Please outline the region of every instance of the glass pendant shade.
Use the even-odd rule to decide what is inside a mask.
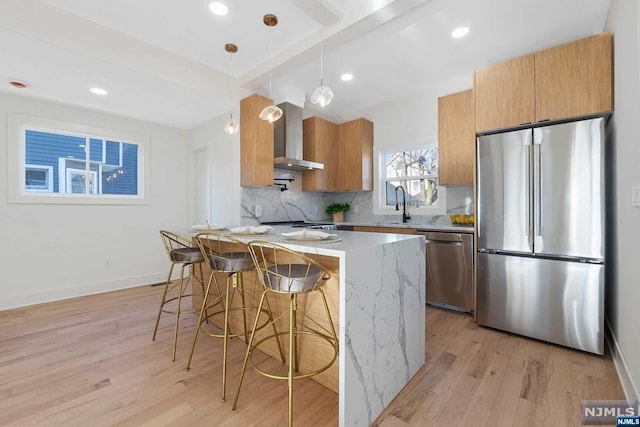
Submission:
[[[234,134],[238,132],[239,128],[239,124],[231,115],[229,119],[226,122],[224,126],[224,131],[229,134]]]
[[[224,130],[226,133],[231,135],[237,133],[239,129],[239,123],[233,119],[233,106],[229,119],[225,122],[224,126]],[[233,74],[233,64],[232,60],[233,54],[237,52],[238,48],[235,44],[227,43],[224,50],[230,54],[230,76],[234,75]],[[230,83],[230,99],[233,103],[233,80]]]
[[[310,97],[310,102],[313,104],[319,104],[323,108],[331,102],[334,96],[333,90],[329,87],[324,85],[323,80],[323,65],[324,61],[323,46],[324,34],[323,36],[324,28],[323,26],[321,31],[320,52],[320,86],[316,88]]]
[[[314,104],[318,104],[323,108],[331,102],[334,96],[333,90],[327,86],[322,85],[315,89],[310,98],[310,102]]]
[[[271,35],[272,27],[277,25],[278,21],[277,16],[270,14],[268,14],[263,16],[263,23],[269,27],[269,68],[270,66],[269,75],[269,98],[272,99],[271,93],[272,79],[272,69],[271,58],[272,54],[271,50]],[[283,111],[277,106],[272,104],[266,107],[260,112],[259,117],[262,120],[268,121],[272,123],[276,121],[282,117]]]
[[[269,105],[262,110],[259,115],[260,119],[268,121],[272,123],[276,121],[282,117],[283,112],[278,106],[274,105]]]

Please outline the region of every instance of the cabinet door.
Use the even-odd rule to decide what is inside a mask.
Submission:
[[[338,157],[337,150],[338,143],[337,136],[337,125],[333,123],[317,117],[311,117],[303,121],[303,145],[304,159],[312,161],[319,162],[324,164],[324,169],[320,171],[308,171],[302,172],[302,191],[335,191],[338,172],[338,168],[337,161]]]
[[[241,186],[273,186],[274,170],[274,135],[273,124],[259,118],[259,114],[264,107],[272,104],[271,99],[258,95],[252,95],[240,101],[240,144],[241,166]]]
[[[339,172],[337,186],[338,191],[373,191],[373,123],[365,119],[358,119],[352,121],[343,123],[338,126],[338,166]]]
[[[364,226],[354,226],[354,231],[365,232],[389,233],[398,234],[416,234],[416,229],[411,228],[397,227],[386,227]]]
[[[516,126],[534,121],[534,55],[532,54],[492,65],[475,71],[474,76],[476,127],[477,132]]]
[[[560,119],[610,111],[612,110],[612,52],[611,33],[603,33],[535,53],[535,65],[536,121]]]
[[[468,90],[443,97],[438,98],[438,134],[439,156],[439,181],[441,185],[473,185],[473,176],[475,152],[475,104],[473,90]]]

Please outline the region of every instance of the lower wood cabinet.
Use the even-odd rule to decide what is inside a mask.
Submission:
[[[354,226],[354,231],[367,232],[389,233],[400,234],[416,234],[416,229],[412,228],[398,227],[389,227],[367,226]]]

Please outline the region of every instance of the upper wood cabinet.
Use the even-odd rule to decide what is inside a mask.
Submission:
[[[338,177],[336,191],[373,191],[373,123],[365,119],[361,118],[338,125]]]
[[[534,55],[527,55],[475,70],[474,77],[475,107],[475,121],[476,131],[480,131],[510,127],[534,121]]]
[[[310,161],[319,162],[324,164],[324,169],[320,171],[314,171],[302,172],[302,191],[335,191],[337,187],[338,163],[337,165],[338,155],[337,151],[338,137],[338,125],[318,117],[311,117],[303,121],[303,158]]]
[[[438,134],[439,156],[439,185],[469,185],[473,184],[475,150],[475,105],[473,89],[438,98]]]
[[[535,101],[536,121],[547,120],[552,120],[611,111],[612,107],[612,42],[611,33],[603,33],[535,53]]]
[[[259,118],[259,114],[264,107],[272,104],[271,99],[255,94],[240,101],[240,146],[241,168],[241,186],[273,186],[274,170],[274,135],[273,124]]]
[[[474,85],[476,109],[476,132],[512,127],[540,121],[561,119],[612,111],[612,41],[610,32],[596,35],[476,70],[474,76]]]

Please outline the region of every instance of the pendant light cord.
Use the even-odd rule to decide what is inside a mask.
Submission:
[[[272,99],[272,43],[271,41],[272,37],[272,25],[269,25],[269,98]]]
[[[320,86],[323,86],[323,53],[324,31],[324,24],[323,20],[324,16],[323,9],[321,6],[321,1],[318,1],[316,4],[318,8],[320,13],[321,35],[321,42],[320,47],[321,51],[320,60]]]
[[[234,117],[233,116],[233,83],[234,85],[233,76],[233,52],[229,52],[230,56],[230,101],[232,104],[232,109],[230,114],[230,118]]]
[[[324,32],[324,28],[322,25],[322,21],[321,23],[321,42],[320,46],[321,50],[320,61],[320,85],[323,86],[323,48]]]

